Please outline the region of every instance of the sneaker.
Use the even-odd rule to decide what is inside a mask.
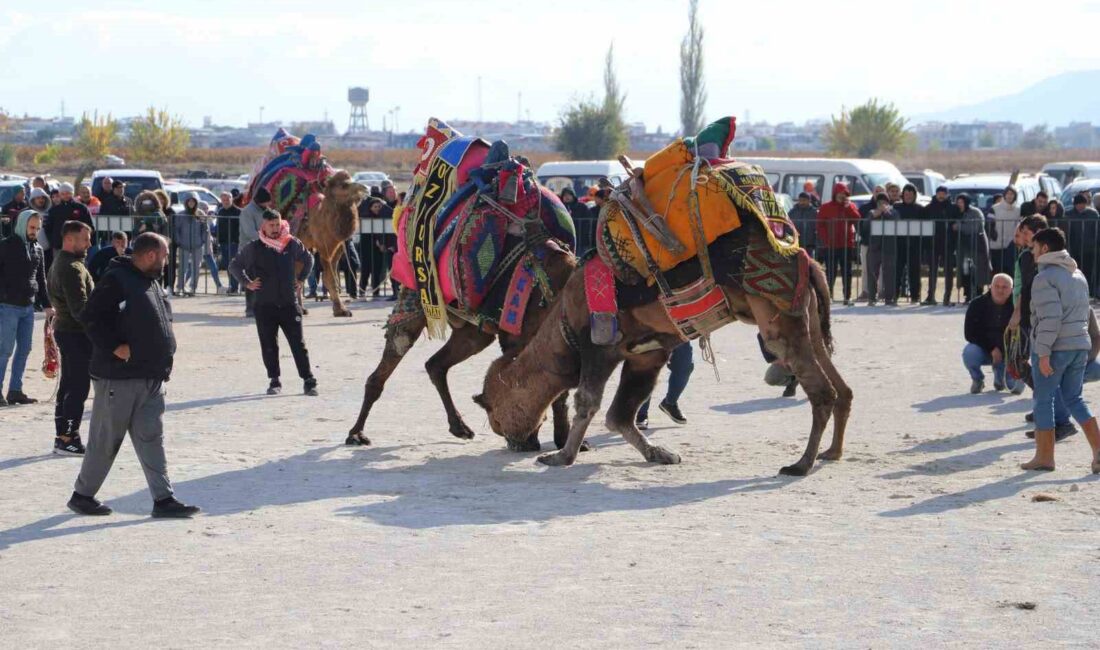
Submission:
[[[930,297],[921,302],[921,305],[926,306],[935,306],[938,304],[936,300],[934,298]]]
[[[311,378],[305,380],[304,383],[303,393],[308,396],[318,396],[317,385],[317,380],[311,377]]]
[[[66,506],[75,513],[90,516],[104,516],[109,515],[113,512],[111,508],[103,504],[93,497],[84,496],[74,491]]]
[[[1034,412],[1030,412],[1024,415],[1025,422],[1032,423],[1034,422]]]
[[[637,417],[636,420],[636,426],[638,429],[643,431],[648,429],[648,419],[645,417]]]
[[[6,397],[6,401],[11,405],[20,405],[33,404],[38,402],[38,400],[29,397],[21,391],[9,391]]]
[[[1005,390],[1006,387],[1004,383],[996,381],[993,382],[994,390],[998,392]]]
[[[793,378],[788,382],[785,388],[782,396],[788,398],[795,396],[798,383],[797,379]]]
[[[155,501],[151,515],[154,518],[190,518],[202,510],[197,506],[187,505],[180,502],[173,497],[167,497],[167,498]]]
[[[1055,426],[1055,437],[1056,443],[1076,434],[1078,430],[1072,422]],[[1035,430],[1027,431],[1025,435],[1028,439],[1034,439],[1035,435]]]
[[[898,306],[898,303],[896,299],[892,300],[889,300],[885,301],[885,305],[889,307],[894,307]]]
[[[952,307],[956,304],[954,302],[945,299],[942,303],[942,306],[947,307]]]
[[[873,299],[868,299],[867,302],[868,306],[872,307],[877,305],[877,300]]]
[[[973,380],[970,389],[970,394],[977,394],[981,393],[984,389],[984,380]]]
[[[669,403],[662,401],[659,406],[660,410],[676,423],[682,425],[687,423],[687,419],[682,414],[677,404]]]
[[[61,436],[56,436],[53,451],[54,454],[65,456],[75,456],[77,457],[85,455],[85,448],[80,438],[79,434],[73,434],[64,437],[70,438],[66,443]]]
[[[277,379],[272,379],[266,392],[267,395],[277,395],[281,393],[281,382]]]
[[[228,293],[227,289],[223,286],[220,286],[216,288],[216,294],[219,295],[227,295]]]

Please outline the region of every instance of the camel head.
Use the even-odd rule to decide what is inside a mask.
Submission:
[[[530,438],[531,434],[537,431],[546,417],[546,406],[539,407],[535,403],[541,401],[538,395],[524,390],[525,382],[516,371],[514,358],[500,357],[492,363],[486,375],[483,386],[483,393],[473,396],[473,401],[486,410],[492,430],[499,435],[515,441],[524,441]]]
[[[331,201],[340,208],[347,207],[352,209],[356,208],[369,191],[364,185],[353,182],[350,174],[344,170],[337,170],[326,182],[324,187],[325,201]]]

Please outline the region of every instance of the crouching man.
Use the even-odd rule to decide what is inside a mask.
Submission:
[[[91,293],[80,317],[93,347],[90,368],[95,393],[86,452],[68,507],[80,515],[109,515],[112,510],[94,498],[107,476],[128,431],[154,500],[152,517],[189,517],[199,512],[199,507],[186,505],[176,500],[168,476],[163,440],[164,386],[171,373],[176,344],[172,328],[171,310],[160,282],[169,254],[167,239],[147,231],[134,240],[132,257],[120,256],[111,262],[107,271]]]
[[[1006,386],[1004,346],[1004,332],[1013,316],[1014,308],[1012,299],[1013,279],[1006,274],[997,274],[993,279],[990,290],[969,304],[965,318],[964,335],[967,342],[962,354],[963,363],[970,374],[972,381],[970,391],[973,395],[982,392],[985,386],[982,366],[992,366],[994,387],[997,392],[1009,387],[1015,395],[1023,393],[1025,382],[1008,380],[1012,385]]]
[[[272,396],[281,392],[278,333],[281,328],[290,348],[299,374],[304,382],[304,394],[317,396],[317,382],[312,373],[302,327],[302,310],[297,298],[300,285],[310,274],[313,264],[313,257],[299,240],[290,235],[288,222],[275,210],[267,209],[263,213],[258,239],[245,245],[230,264],[230,273],[254,295],[253,306],[263,361],[270,381],[267,393]]]

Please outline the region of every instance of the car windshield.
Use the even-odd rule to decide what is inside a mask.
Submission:
[[[970,197],[972,207],[976,207],[980,209],[984,212],[989,212],[992,208],[994,197],[999,194],[1003,194],[1004,188],[957,188],[951,189],[949,193],[950,201],[953,203],[959,195],[965,194]]]
[[[868,188],[873,188],[876,186],[884,186],[891,181],[901,187],[908,183],[907,179],[899,174],[889,173],[870,173],[862,174],[862,179]]]
[[[113,179],[122,181],[125,185],[124,194],[132,200],[136,198],[142,191],[159,189],[162,185],[158,179],[154,177],[136,177],[112,176]]]
[[[1073,198],[1078,194],[1082,192],[1087,192],[1094,195],[1100,192],[1100,180],[1094,183],[1079,185],[1072,185],[1064,190],[1060,196],[1060,201],[1063,206],[1072,206]]]

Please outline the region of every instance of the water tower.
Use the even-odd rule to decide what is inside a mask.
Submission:
[[[348,100],[351,106],[351,110],[347,135],[351,136],[360,135],[366,135],[369,131],[369,122],[367,117],[366,106],[369,100],[369,89],[364,87],[353,87],[348,89]]]

